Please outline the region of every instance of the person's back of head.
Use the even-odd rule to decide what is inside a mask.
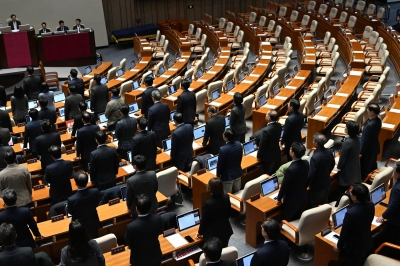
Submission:
[[[72,78],[76,78],[78,74],[77,70],[75,69],[71,69],[70,72],[70,74]]]
[[[280,234],[280,226],[278,222],[276,220],[268,218],[267,220],[263,222],[261,226],[263,230],[262,235],[263,235],[265,239],[272,240],[277,240]]]
[[[142,194],[138,196],[136,203],[136,208],[139,215],[144,215],[148,214],[151,208],[152,204],[151,200],[147,195],[143,194]]]
[[[226,139],[228,141],[233,141],[234,139],[234,134],[232,130],[231,129],[227,129],[223,134],[223,135]]]
[[[72,94],[75,94],[76,92],[76,86],[74,85],[68,85],[69,92]]]
[[[291,149],[294,154],[296,158],[296,159],[300,159],[303,155],[304,156],[306,149],[302,143],[297,142],[293,142],[291,146]]]
[[[72,221],[69,225],[69,239],[68,251],[69,259],[73,261],[77,261],[81,263],[85,263],[89,257],[91,257],[94,252],[89,243],[90,238],[89,237],[86,228],[82,225],[79,220]]]
[[[61,147],[54,145],[52,145],[48,150],[49,154],[55,159],[57,159],[61,158]]]
[[[234,94],[233,101],[235,105],[241,105],[243,102],[243,97],[239,92],[235,92]]]
[[[17,198],[17,194],[15,190],[10,188],[7,188],[2,191],[2,197],[4,202],[6,206],[14,206],[16,204]]]
[[[153,85],[153,78],[148,75],[148,76],[145,77],[144,82],[147,87],[148,85],[148,87]]]
[[[22,99],[24,96],[24,92],[23,88],[19,85],[18,85],[14,87],[14,97],[18,99]]]
[[[142,155],[137,155],[133,157],[132,163],[137,169],[139,171],[145,170],[146,166],[146,158]]]
[[[104,131],[99,130],[99,132],[98,130],[95,134],[95,138],[97,142],[99,145],[104,144],[105,144],[107,137],[107,136]]]
[[[17,236],[15,227],[10,223],[2,223],[0,226],[0,242],[5,246],[11,246],[15,244],[15,241]]]
[[[279,117],[277,112],[275,111],[277,110],[270,110],[268,113],[269,116],[272,122],[276,122],[277,121]]]
[[[183,117],[182,113],[175,112],[174,116],[173,117],[174,120],[176,124],[180,124],[183,123]]]
[[[209,180],[208,185],[210,191],[212,195],[217,196],[215,195],[220,195],[224,194],[223,185],[222,180],[220,178],[214,177]]]
[[[4,159],[7,164],[14,164],[16,159],[16,155],[13,149],[9,149],[11,150],[7,150],[4,154]]]
[[[191,84],[192,83],[188,80],[184,79],[183,81],[182,79],[181,86],[183,90],[188,90]]]
[[[82,114],[82,119],[85,124],[91,123],[90,122],[91,118],[91,114],[86,111],[83,111]]]
[[[161,94],[159,90],[157,89],[155,90],[153,90],[151,94],[151,95],[154,99],[156,101],[160,101],[161,99]]]
[[[129,109],[128,105],[125,104],[120,107],[120,112],[123,114],[121,115],[127,116],[129,113]]]
[[[46,82],[42,82],[41,87],[41,92],[49,92],[49,87],[47,83]]]
[[[326,136],[321,133],[316,133],[313,138],[314,143],[315,143],[318,148],[323,148],[325,144],[327,141],[327,140]]]
[[[346,124],[346,126],[347,132],[350,137],[355,137],[357,136],[359,132],[359,128],[358,124],[354,121],[348,121]]]
[[[216,107],[211,105],[211,106],[208,107],[208,112],[212,114],[215,114],[216,112]]]
[[[87,103],[85,102],[79,102],[78,105],[79,110],[82,112],[87,110]]]
[[[40,98],[39,96],[39,104],[41,108],[47,108],[48,103],[48,99],[45,97],[41,96]]]
[[[217,238],[216,237],[212,237],[204,244],[203,249],[204,254],[207,262],[216,262],[220,260],[222,252],[222,245],[221,241]]]
[[[28,66],[26,70],[27,71],[29,75],[33,75],[34,73],[34,68],[32,66]]]
[[[79,171],[78,173],[74,175],[74,179],[76,184],[79,188],[85,188],[87,186],[88,180],[88,175],[83,171]]]
[[[294,111],[298,111],[300,107],[300,103],[297,99],[293,98],[292,98],[289,103],[289,107],[290,106],[292,107]]]
[[[102,78],[100,74],[95,74],[94,76],[94,80],[96,83],[97,84],[101,84],[101,80]]]
[[[114,97],[118,97],[119,95],[119,91],[120,93],[119,89],[114,87],[114,89],[113,87],[111,91],[112,93],[113,98]]]
[[[351,188],[350,194],[356,197],[357,201],[360,202],[365,202],[370,200],[370,196],[369,189],[363,184],[354,184],[352,190]]]
[[[369,103],[367,107],[368,110],[374,114],[377,115],[380,113],[380,108],[378,104],[376,103]]]
[[[51,124],[49,120],[47,119],[43,119],[45,120],[42,120],[40,125],[43,132],[47,133],[50,132],[52,124],[51,126]]]
[[[147,126],[147,119],[143,117],[141,117],[137,119],[138,127],[139,125],[140,130],[145,130]]]

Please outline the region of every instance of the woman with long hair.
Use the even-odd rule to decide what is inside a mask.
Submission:
[[[11,107],[13,115],[13,118],[16,123],[22,123],[26,121],[26,116],[28,113],[28,98],[25,94],[23,88],[20,86],[15,86],[14,90],[14,94],[11,98]]]
[[[69,224],[69,245],[64,247],[61,252],[61,261],[59,265],[62,266],[105,266],[105,260],[101,250],[99,246],[95,240],[90,240],[85,228],[77,219]]]

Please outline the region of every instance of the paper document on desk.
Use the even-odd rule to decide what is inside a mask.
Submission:
[[[93,78],[93,76],[91,75],[86,75],[83,77],[88,78]]]
[[[348,94],[346,93],[336,93],[335,96],[348,97]]]
[[[376,219],[379,217],[375,216],[374,217],[371,224],[376,226],[380,226],[382,223],[377,222]]]
[[[337,104],[327,104],[327,107],[332,108],[339,109],[341,106]]]
[[[283,96],[278,96],[278,95],[274,97],[275,99],[280,100],[285,100],[288,98]]]
[[[295,76],[294,79],[298,79],[305,80],[306,78],[307,77],[299,76]]]
[[[312,118],[323,121],[325,121],[327,118],[328,117],[316,115]]]
[[[257,156],[258,150],[254,151],[248,154],[248,156],[251,156],[257,158]]]
[[[133,165],[126,165],[121,167],[129,174],[133,173],[135,172],[135,168],[134,170]]]
[[[167,99],[169,99],[173,101],[177,100],[177,97],[173,96],[168,96]]]
[[[151,47],[143,47],[143,50],[151,50],[153,48]]]
[[[118,147],[118,140],[113,142],[114,146]]]
[[[118,78],[115,80],[121,81],[125,81],[127,79],[125,78]]]
[[[283,88],[288,89],[295,90],[298,88],[294,86],[286,86]]]
[[[396,113],[400,113],[400,110],[398,109],[391,108],[389,111],[390,112]]]
[[[274,199],[272,200],[276,200],[276,199],[279,193],[279,189],[278,192],[275,193],[269,196],[269,198]]]
[[[395,126],[394,124],[382,123],[382,127],[393,129]]]
[[[338,240],[339,239],[334,236],[339,236],[339,234],[335,232],[331,231],[333,232],[331,232],[325,236],[323,237],[326,239],[336,244],[337,244]]]
[[[184,238],[178,233],[177,233],[170,236],[164,237],[176,248],[177,248],[184,245],[188,244],[187,240]]]
[[[170,151],[165,151],[163,152],[170,156],[170,152],[172,151],[168,150]]]
[[[270,42],[262,42],[262,45],[270,45]]]
[[[202,146],[195,142],[192,143],[192,148],[195,149],[200,147]]]
[[[262,107],[265,108],[274,109],[278,106],[268,104],[264,104]]]
[[[359,76],[363,75],[362,74],[362,72],[360,71],[350,71],[350,75]]]
[[[20,144],[21,149],[23,149],[24,145],[25,144]],[[29,149],[29,141],[27,144],[27,149]]]

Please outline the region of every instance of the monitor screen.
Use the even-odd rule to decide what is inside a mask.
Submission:
[[[239,82],[243,81],[245,78],[245,73],[243,72],[239,74]]]
[[[151,73],[148,75],[146,76],[149,77],[153,79],[154,79],[154,77],[153,73]]]
[[[247,155],[253,152],[257,149],[257,145],[256,144],[253,140],[243,144],[243,147],[244,155]]]
[[[132,155],[131,151],[128,151],[127,153],[129,161],[132,163]]]
[[[184,230],[200,224],[200,214],[199,209],[195,209],[186,213],[178,215],[176,218],[179,231],[183,231]]]
[[[230,125],[230,116],[225,116],[225,125],[226,127]]]
[[[140,109],[139,108],[137,103],[133,103],[129,105],[129,114],[131,114],[136,112]]]
[[[59,94],[54,94],[54,101],[55,103],[60,102],[65,100],[65,94],[63,93],[57,93]]]
[[[211,171],[217,168],[218,158],[218,156],[216,156],[209,158],[207,161],[207,166],[209,171]]]
[[[206,124],[202,125],[194,129],[193,128],[194,138],[195,140],[199,139],[203,137],[204,137],[205,129],[205,125]]]
[[[86,68],[85,66],[85,73],[86,75],[92,72],[92,70],[91,66],[87,66]]]
[[[60,117],[64,117],[65,115],[65,108],[59,108],[59,115]]]
[[[117,76],[120,77],[124,74],[124,72],[122,68],[119,68],[117,71]]]
[[[227,83],[227,87],[228,91],[232,90],[234,87],[234,82],[235,81],[231,80]]]
[[[382,201],[382,200],[386,199],[386,195],[385,188],[384,184],[381,184],[370,192],[370,196],[371,200],[374,204],[375,205]]]
[[[285,80],[286,84],[290,84],[289,83],[291,79],[290,75],[288,74],[285,76]]]
[[[198,69],[196,74],[197,76],[197,78],[201,78],[203,75],[203,71],[200,69]]]
[[[212,99],[213,101],[219,98],[220,97],[220,93],[219,89],[217,89],[213,91],[212,94]]]
[[[332,98],[332,93],[331,89],[330,89],[326,91],[324,97],[327,102]]]
[[[135,82],[134,80],[132,84],[133,90],[139,89],[137,88],[140,88],[140,85],[138,80],[135,80]]]
[[[335,230],[343,225],[344,218],[346,213],[347,213],[349,206],[350,205],[347,205],[345,206],[339,210],[332,214],[332,218],[334,225]]]
[[[88,99],[86,102],[88,108],[90,109],[91,103],[90,99],[89,101]]]
[[[259,105],[262,106],[265,104],[266,104],[267,100],[266,98],[266,94],[265,94],[259,97]]]
[[[107,77],[102,77],[101,80],[101,84],[107,84],[108,82]]]
[[[171,150],[172,139],[170,138],[168,139],[166,139],[162,141],[164,152]]]
[[[262,182],[261,183],[261,188],[262,196],[264,197],[269,194],[279,189],[279,186],[277,176],[274,176]]]
[[[158,70],[158,74],[161,75],[165,73],[165,69],[164,66],[160,66]]]
[[[171,85],[171,87],[170,85],[168,89],[169,91],[170,96],[171,95],[175,93],[176,93],[177,90],[176,89],[175,85]]]
[[[142,58],[141,53],[138,53],[137,58],[138,56],[138,61],[141,61]]]
[[[103,113],[101,114],[99,114],[99,119],[101,123],[104,123],[108,121],[108,119],[107,119],[105,114]]]
[[[171,111],[170,113],[170,117],[171,121],[174,121],[174,115],[176,111]]]
[[[294,73],[294,75],[297,75],[298,71],[298,67],[296,64],[293,69]]]
[[[273,89],[274,91],[274,95],[275,97],[278,93],[279,95],[280,90],[280,86],[277,84],[276,84]]]
[[[314,108],[315,113],[318,113],[322,108],[321,100],[320,100],[316,102],[315,101]]]
[[[97,60],[97,65],[98,67],[101,66],[102,62],[100,58],[98,59]]]
[[[133,59],[130,63],[130,67],[131,69],[135,68],[136,64],[136,63]]]
[[[341,84],[340,80],[337,80],[335,83],[335,92],[338,92],[341,86]]]
[[[176,53],[175,56],[176,60],[180,59],[179,58],[179,53]]]
[[[126,197],[127,191],[126,193],[127,189],[127,186],[125,185],[126,186],[121,186],[120,189],[121,193],[121,197],[123,201],[126,201]]]
[[[29,100],[28,103],[28,107],[29,109],[36,108],[37,108],[37,101],[33,100]]]
[[[253,258],[255,252],[251,252],[253,253],[250,253],[242,257],[237,259],[236,261],[238,266],[250,266],[252,258]]]

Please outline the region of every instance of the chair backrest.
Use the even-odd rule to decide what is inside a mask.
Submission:
[[[207,35],[205,34],[203,34],[201,40],[200,45],[204,47],[207,39]]]
[[[363,34],[362,38],[370,38],[372,31],[373,33],[373,28],[370,26],[366,26],[363,32]]]
[[[159,45],[162,46],[164,45],[165,39],[165,35],[161,35],[159,42]]]
[[[287,66],[284,65],[282,66],[276,70],[276,75],[280,76],[279,77],[277,83],[278,84],[281,86],[282,85],[285,83],[285,76],[287,72]]]
[[[117,247],[117,239],[115,235],[111,233],[98,238],[93,239],[97,242],[97,243],[99,246],[102,253],[106,253],[111,251],[112,248]]]
[[[157,175],[158,183],[158,189],[161,193],[167,197],[169,197],[176,194],[178,190],[177,185],[178,170],[176,167],[172,167],[165,170],[161,171],[156,174]]]
[[[244,32],[241,30],[239,32],[236,40],[238,41],[236,42],[240,42],[239,43],[243,41]]]
[[[218,28],[221,29],[225,28],[226,19],[222,17],[221,17],[219,21],[219,23]]]
[[[246,201],[253,195],[261,192],[261,188],[260,183],[269,177],[266,175],[262,175],[246,183],[243,189],[242,197],[241,197],[243,201],[243,209],[241,213],[246,213]]]
[[[234,35],[233,33],[234,37],[238,37],[237,36],[240,30],[240,27],[239,26],[235,26]]]
[[[347,12],[343,11],[342,11],[339,19],[339,23],[345,23],[347,19],[347,14],[348,16]]]
[[[332,67],[335,68],[338,60],[340,56],[339,52],[336,52],[332,60]],[[336,45],[335,46],[336,48]]]
[[[342,5],[343,0],[334,0],[334,4],[337,5]]]
[[[314,19],[311,23],[310,30],[310,32],[315,32],[318,24],[319,23],[315,20]]]
[[[153,73],[152,71],[147,71],[146,73],[142,75],[141,84],[140,82],[141,85],[144,84],[144,81],[147,76]]]
[[[376,7],[374,4],[369,4],[368,8],[366,12],[368,15],[373,15],[375,11]]]
[[[226,33],[231,33],[233,29],[233,23],[232,22],[228,22],[225,30]]]
[[[163,61],[158,62],[155,66],[154,69],[155,76],[154,74],[155,77],[157,75],[158,76],[159,69],[160,67],[164,67],[165,68]]]
[[[319,8],[318,13],[324,15],[325,14],[327,9],[327,5],[325,4],[321,4]]]
[[[328,45],[327,50],[332,51],[334,47],[336,42],[336,38],[332,37],[329,41]]]
[[[383,38],[382,37],[378,37],[377,42],[376,42],[374,50],[377,51],[379,51],[381,46],[383,42]]]
[[[364,114],[366,112],[366,108],[365,107],[361,107],[356,113],[354,116],[354,123],[355,121],[358,125],[360,129],[362,127]]]
[[[331,9],[329,15],[330,18],[332,19],[336,18],[338,10],[338,9],[334,7],[332,8]]]
[[[368,256],[363,266],[371,266],[384,265],[388,265],[393,266],[398,265],[398,260],[382,255],[376,254],[372,254]]]
[[[279,38],[281,33],[282,28],[279,24],[276,28],[275,33],[275,38]]]
[[[354,4],[354,0],[346,0],[345,5],[346,8],[352,8],[353,4]]]
[[[231,246],[222,249],[221,258],[219,259],[224,260],[229,260],[236,261],[236,260],[238,257],[238,251],[236,247]],[[199,261],[198,266],[206,266],[206,260],[204,254],[205,253],[202,253],[199,258]]]
[[[256,12],[250,12],[249,21],[249,23],[254,23],[256,20],[257,16]]]
[[[276,73],[270,81],[269,86],[268,84],[267,94],[267,98],[272,98],[274,95],[274,88],[276,84],[278,84],[279,75]]]
[[[234,78],[234,71],[230,71],[230,72],[226,74],[223,80],[223,87],[226,91],[227,89],[227,83]]]
[[[196,30],[195,37],[196,40],[200,39],[201,35],[201,32],[202,30],[199,26]]]
[[[333,68],[331,68],[327,70],[325,74],[325,79],[326,77],[325,84],[325,90],[328,90],[330,86],[330,81],[334,73]]]
[[[302,246],[315,240],[315,235],[322,230],[327,228],[329,219],[331,212],[331,206],[327,204],[323,204],[318,207],[307,210],[302,213],[299,223],[298,227],[299,233],[299,239],[297,245]]]
[[[298,17],[298,11],[294,10],[292,10],[290,18],[291,23],[292,22],[296,22]]]
[[[90,90],[96,85],[94,79],[91,79],[89,83],[89,90]]]
[[[272,32],[275,26],[275,21],[274,20],[270,20],[268,24],[267,31],[268,31]]]
[[[160,91],[160,94],[162,98],[168,95],[168,86],[169,85],[165,84],[159,87],[158,86],[158,90]]]
[[[166,54],[168,48],[169,40],[165,40],[163,48],[163,50]]]
[[[357,17],[353,16],[350,16],[348,23],[348,28],[354,28],[357,20]]]
[[[164,67],[166,70],[169,69],[169,59],[168,61],[169,57],[169,53],[165,53],[163,57],[163,60],[162,61],[164,65]]]
[[[385,12],[385,8],[384,7],[380,7],[378,10],[377,15],[377,19],[382,19]]]
[[[188,34],[191,35],[193,34],[194,30],[194,25],[193,24],[189,24],[188,30]]]
[[[322,77],[320,81],[318,82],[317,87],[317,101],[322,99],[323,98],[326,82],[326,77]]]
[[[107,78],[109,81],[116,78],[116,72],[117,68],[115,67],[114,67],[110,69],[107,74]]]
[[[286,15],[287,8],[285,6],[281,6],[279,10],[278,17],[285,17]]]
[[[183,79],[188,78],[192,79],[194,73],[194,69],[192,68],[190,68],[190,69],[186,71],[183,77]]]
[[[359,1],[358,1],[356,6],[356,10],[363,11],[365,8],[366,2],[361,0]]]
[[[220,80],[212,82],[208,85],[207,90],[207,97],[208,99],[212,99],[212,92],[217,89],[222,93],[222,88],[223,82]]]
[[[284,49],[288,49],[288,45],[291,44],[291,37],[287,36],[286,38],[285,36],[285,40],[283,46]]]
[[[259,108],[260,107],[259,102],[258,100],[261,96],[266,95],[268,87],[268,84],[264,84],[258,88],[255,95],[255,101],[256,105],[255,103],[256,108]]]
[[[383,53],[383,55],[382,55],[380,64],[383,65],[387,64],[386,63],[386,61],[389,55],[389,51],[387,50],[386,49]]]
[[[266,17],[265,16],[261,16],[259,22],[259,27],[264,27],[266,23]]]
[[[120,61],[120,65],[119,65],[122,70],[123,68],[124,73],[125,72],[126,66],[126,58],[124,58]]]
[[[316,2],[314,1],[309,1],[307,8],[307,11],[310,11],[315,9]]]
[[[392,177],[393,172],[393,168],[391,167],[386,167],[386,168],[377,174],[376,174],[372,183],[370,187],[369,188],[370,191],[382,184],[384,184],[386,192],[388,189],[388,185],[391,175]]]
[[[350,198],[347,196],[342,196],[340,199],[338,206],[337,205],[336,210],[338,210],[349,204],[350,204]]]
[[[301,22],[301,26],[306,27],[307,27],[309,23],[310,17],[309,15],[304,15]]]
[[[243,105],[244,105],[246,109],[245,114],[245,119],[250,118],[248,117],[252,116],[253,110],[252,104],[253,104],[255,98],[254,94],[250,94],[244,98],[243,101]]]
[[[120,94],[121,99],[125,102],[125,94],[128,92],[132,91],[132,85],[133,81],[131,80],[129,81],[125,81],[127,82],[122,83],[121,87]]]
[[[179,76],[175,77],[172,81],[171,84],[174,85],[177,90],[181,88],[181,84],[182,80],[181,76]]]
[[[304,109],[306,104],[306,100],[302,99],[300,102],[300,106],[298,112],[303,113],[304,113]]]
[[[328,45],[329,41],[331,38],[331,33],[330,31],[326,31],[323,41],[324,45]]]
[[[207,94],[207,90],[203,89],[201,90],[195,94],[196,98],[196,114],[198,114],[204,111],[206,99]]]
[[[308,116],[312,114],[314,110],[315,106],[314,105],[316,101],[317,94],[317,90],[315,89],[313,89],[309,94],[306,100],[305,107],[305,109],[303,113],[306,116]]]
[[[371,44],[376,44],[377,41],[379,37],[379,33],[376,31],[372,31],[368,40],[368,43]]]

